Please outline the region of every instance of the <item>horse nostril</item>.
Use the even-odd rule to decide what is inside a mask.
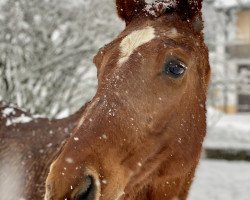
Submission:
[[[94,180],[94,178],[90,176],[87,176],[84,181],[85,183],[84,187],[82,189],[78,195],[75,200],[94,200],[96,195],[97,190]]]

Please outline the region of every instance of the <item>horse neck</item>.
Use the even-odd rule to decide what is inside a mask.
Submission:
[[[26,155],[18,158],[20,162],[24,163],[19,170],[28,169],[30,173],[26,174],[24,172],[24,178],[25,182],[22,191],[24,196],[28,199],[42,199],[44,192],[44,186],[45,178],[49,170],[49,167],[52,162],[57,156],[65,142],[76,125],[85,108],[85,105],[78,111],[70,116],[63,119],[57,119],[51,120],[47,118],[39,118],[25,124],[18,124],[10,126],[6,126],[6,118],[3,118],[1,110],[2,111],[10,105],[0,101],[0,115],[1,119],[0,124],[0,157],[9,160],[10,155],[7,153],[11,151],[15,155]],[[16,112],[31,116],[30,114],[24,112],[19,109],[15,108]],[[16,149],[13,151],[10,149]]]

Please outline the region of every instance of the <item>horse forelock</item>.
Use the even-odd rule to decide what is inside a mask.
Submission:
[[[176,0],[164,0],[160,1],[147,1],[148,3],[147,2],[145,9],[144,7],[144,12],[146,12],[146,14],[154,17],[157,17],[164,13],[167,9],[172,9],[176,8],[177,2],[176,4]]]
[[[153,1],[148,0],[146,3],[145,7],[142,11],[148,16],[154,17],[158,17],[164,15],[173,13],[177,13],[183,20],[188,20],[186,21],[194,20],[197,15],[200,16],[201,14],[202,4],[202,0],[159,0]]]

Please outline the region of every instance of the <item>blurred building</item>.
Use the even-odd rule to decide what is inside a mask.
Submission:
[[[215,42],[212,51],[212,65],[217,66],[215,71],[217,78],[213,81],[217,88],[213,91],[213,95],[218,99],[214,102],[214,106],[221,110],[229,113],[242,112],[250,112],[250,0],[217,0],[209,1],[213,3],[215,10],[223,16],[223,23],[218,21],[218,27],[214,29],[216,36]]]

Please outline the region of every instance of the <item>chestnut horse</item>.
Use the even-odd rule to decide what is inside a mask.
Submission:
[[[64,119],[57,119],[57,120],[45,118],[37,118],[15,106],[4,102],[0,102],[0,195],[0,199],[7,200],[15,200],[19,199],[32,200],[42,200],[45,192],[44,183],[51,163],[57,155],[65,141],[69,137],[71,132],[76,125],[84,109],[84,107],[74,114]]]
[[[115,40],[101,49],[94,59],[96,65],[98,69],[98,88],[96,94],[82,115],[81,119],[73,134],[66,143],[61,152],[51,166],[46,182],[46,189],[45,200],[147,200],[176,199],[183,200],[187,198],[189,189],[199,160],[203,140],[206,133],[206,97],[210,75],[207,47],[204,43],[202,13],[201,15],[202,0],[156,1],[152,3],[147,3],[143,0],[116,0],[117,7],[119,16],[126,22],[126,28]]]

